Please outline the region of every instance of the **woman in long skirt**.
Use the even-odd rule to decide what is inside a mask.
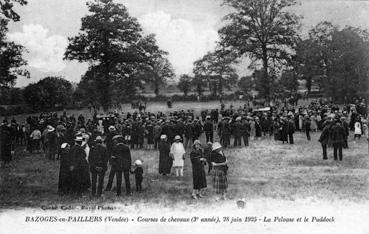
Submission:
[[[167,136],[165,135],[161,135],[161,142],[160,142],[158,147],[159,149],[159,174],[161,174],[165,176],[168,174],[170,174],[172,165],[173,164],[173,160],[170,156],[170,145],[167,141]]]
[[[223,200],[226,198],[226,194],[228,186],[227,175],[228,166],[227,165],[227,160],[223,152],[222,147],[219,142],[215,142],[212,147],[212,150],[211,159],[214,171],[213,182],[213,187],[216,193],[221,195],[220,199]]]
[[[206,161],[202,151],[201,144],[199,140],[196,140],[193,145],[193,149],[190,155],[191,163],[192,163],[193,181],[193,189],[192,198],[197,199],[203,197],[202,190],[203,189],[207,187],[205,170],[204,165]]]

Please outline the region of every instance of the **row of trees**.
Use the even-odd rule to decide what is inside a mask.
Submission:
[[[298,80],[305,81],[308,92],[316,87],[327,96],[338,102],[348,100],[356,96],[365,96],[368,88],[369,45],[368,32],[354,27],[339,28],[328,22],[322,22],[309,31],[307,36],[299,36],[300,17],[288,10],[296,4],[296,0],[222,0],[233,11],[224,18],[224,25],[219,31],[220,40],[215,49],[194,62],[192,74],[182,75],[179,80],[178,87],[186,95],[191,91],[195,91],[201,96],[206,88],[215,96],[223,93],[224,89],[237,86],[246,94],[257,91],[261,97],[271,98],[297,94]],[[136,18],[130,16],[126,7],[111,0],[93,0],[87,3],[89,13],[81,19],[82,25],[79,34],[70,38],[65,54],[65,59],[88,63],[89,67],[72,95],[75,101],[99,105],[106,107],[112,104],[130,100],[141,90],[150,85],[157,96],[161,87],[174,78],[174,71],[167,57],[168,53],[160,49],[153,34],[145,35]],[[1,95],[20,96],[18,91],[10,91],[17,77],[30,75],[22,67],[28,63],[22,59],[23,47],[7,40],[6,35],[8,31],[7,25],[10,20],[16,21],[20,18],[13,10],[13,3],[26,4],[25,0],[0,0],[0,81]],[[247,68],[255,71],[253,75],[240,78],[236,68],[245,57],[252,59]],[[48,82],[40,82],[26,87],[27,92],[37,96],[36,92],[48,87]],[[64,104],[60,101],[56,101],[51,104],[39,101],[38,108]],[[25,100],[33,100],[29,95]]]

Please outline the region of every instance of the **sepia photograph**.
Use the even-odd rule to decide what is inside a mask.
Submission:
[[[369,1],[365,0],[0,0],[0,234],[115,233],[201,233],[369,234],[369,229],[369,61]]]

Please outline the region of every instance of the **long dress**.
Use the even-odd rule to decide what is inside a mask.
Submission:
[[[71,184],[71,177],[70,166],[71,164],[69,154],[69,149],[62,149],[60,153],[60,163],[59,176],[58,191],[60,195],[66,194],[70,192]]]
[[[206,176],[203,162],[201,159],[205,160],[203,153],[201,149],[199,150],[194,149],[191,153],[190,156],[191,161],[192,165],[193,181],[193,189],[197,190],[202,189],[207,187],[206,178]]]
[[[159,144],[159,174],[170,174],[171,168],[173,163],[173,159],[170,156],[170,145],[168,142],[162,141]]]
[[[226,192],[228,187],[227,172],[228,167],[223,165],[221,166],[214,166],[213,186],[214,189],[217,194]],[[222,163],[226,162],[226,157],[222,154],[219,153],[215,151],[212,151],[211,157],[211,161],[217,163]]]
[[[186,153],[183,144],[180,142],[174,142],[172,145],[170,152],[174,155],[173,167],[183,167],[184,165],[183,155]]]

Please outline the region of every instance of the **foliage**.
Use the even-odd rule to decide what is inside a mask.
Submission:
[[[230,88],[230,86],[236,83],[238,76],[236,70],[232,65],[236,62],[236,58],[234,53],[227,51],[222,48],[220,48],[212,52],[209,52],[204,56],[200,59],[194,62],[194,67],[193,72],[197,77],[201,77],[206,79],[210,89],[215,97],[217,93],[222,94],[223,92],[223,87]]]
[[[153,36],[143,37],[141,28],[136,18],[130,16],[127,9],[124,5],[112,2],[114,0],[95,0],[87,3],[90,14],[82,18],[82,26],[79,34],[73,38],[69,38],[69,43],[65,55],[65,59],[72,60],[77,60],[80,62],[88,62],[90,66],[88,71],[85,75],[93,84],[90,88],[95,87],[96,89],[94,93],[98,93],[99,102],[105,109],[114,101],[113,96],[120,100],[127,97],[131,97],[136,94],[137,89],[142,86],[143,77],[140,73],[143,69],[148,67],[151,58],[157,58],[158,50],[153,41]]]
[[[369,38],[367,32],[353,27],[347,27],[340,29],[329,22],[321,22],[309,32],[309,38],[302,41],[296,55],[296,59],[299,65],[297,69],[303,76],[311,79],[316,78],[309,83],[316,82],[322,89],[327,97],[331,97],[334,102],[341,102],[347,100],[352,100],[354,97],[366,95],[368,89],[369,61]]]
[[[238,82],[238,86],[242,92],[246,95],[250,96],[252,91],[255,87],[255,83],[252,76],[244,76],[243,78],[242,76]]]
[[[191,83],[193,79],[193,78],[188,75],[184,75],[186,74],[182,75],[181,75],[177,86],[179,90],[183,92],[185,97],[186,96],[188,95],[188,94],[191,90]]]
[[[251,58],[254,66],[258,61],[262,61],[263,71],[262,81],[265,87],[265,93],[266,97],[271,97],[273,84],[272,78],[275,77],[273,74],[277,68],[289,65],[292,58],[293,50],[298,39],[297,32],[299,25],[299,17],[292,13],[286,10],[296,4],[296,0],[224,0],[224,5],[231,7],[234,11],[225,17],[226,25],[219,30],[221,41],[221,45],[228,49],[236,52],[239,57],[246,55]]]
[[[20,20],[20,16],[14,11],[13,6],[14,8],[14,3],[17,3],[22,6],[27,4],[27,1],[25,0],[0,0],[0,19],[2,14],[5,18],[10,19],[14,21],[18,21]]]
[[[27,104],[31,106],[37,110],[51,109],[57,107],[63,106],[67,106],[72,100],[72,95],[73,91],[72,84],[68,81],[62,78],[58,77],[46,77],[38,82],[29,85],[25,88],[24,93],[24,98]]]

